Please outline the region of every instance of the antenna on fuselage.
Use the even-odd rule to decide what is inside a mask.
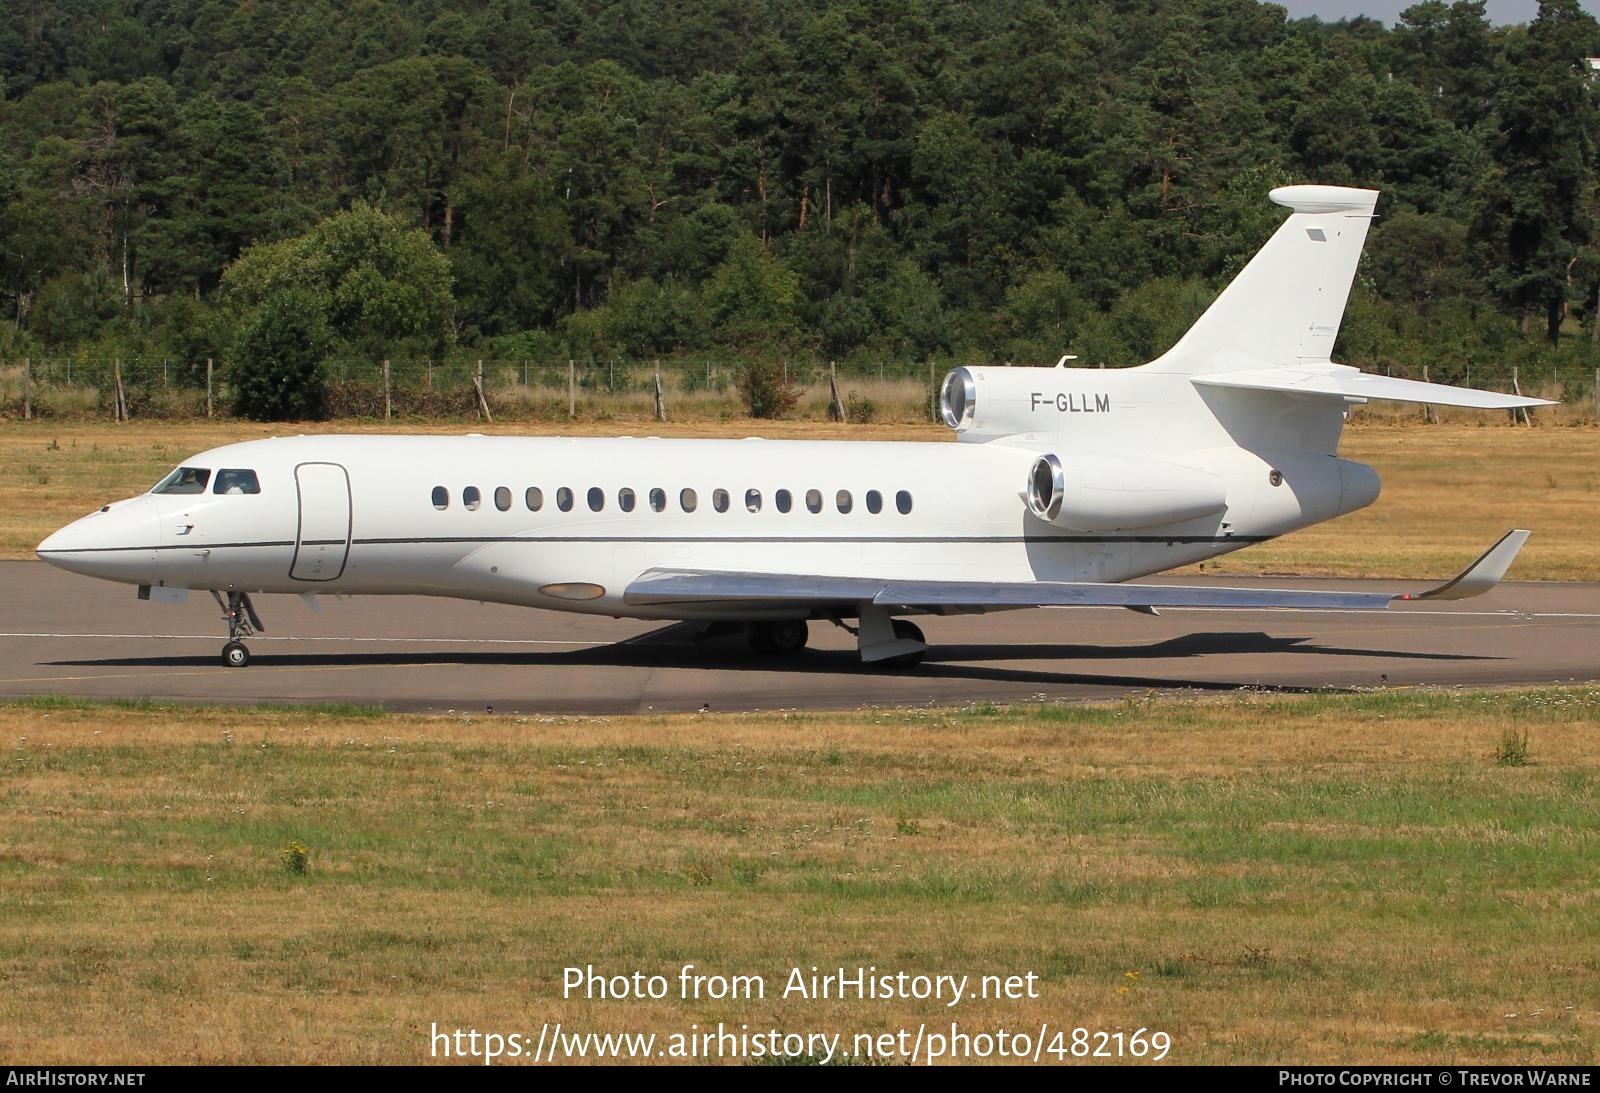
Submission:
[[[1065,368],[1066,362],[1079,359],[1076,355],[1064,354],[1058,361],[1055,367],[1058,368]]]

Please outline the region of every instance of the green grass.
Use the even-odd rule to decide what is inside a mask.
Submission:
[[[1040,975],[1039,999],[963,1004],[964,1027],[1160,1028],[1173,1036],[1172,1062],[1594,1062],[1600,1053],[1593,993],[1600,957],[1595,931],[1600,688],[1461,693],[1397,691],[862,713],[628,718],[421,717],[350,708],[248,710],[46,699],[0,704],[0,982],[0,1056],[25,1061],[424,1061],[429,1023],[515,1030],[546,1019],[580,1029],[676,1031],[718,1021],[872,1033],[951,1017],[934,1004],[870,1002],[593,1002],[559,997],[564,966],[673,975],[682,964],[780,981],[792,965]],[[1528,765],[1502,766],[1496,746],[1509,727],[1528,734]],[[285,867],[290,844],[306,846],[303,873]]]

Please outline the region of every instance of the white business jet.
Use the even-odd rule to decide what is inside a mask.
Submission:
[[[1161,607],[1380,609],[1407,598],[1461,598],[1483,592],[1501,578],[1529,533],[1513,530],[1453,581],[1415,597],[1401,594],[1122,583],[1261,542],[1372,504],[1380,490],[1374,470],[1334,455],[1349,408],[1372,398],[1489,409],[1542,405],[1540,400],[1365,374],[1329,360],[1378,192],[1301,184],[1270,193],[1292,212],[1272,238],[1177,344],[1151,364],[1120,370],[960,366],[943,380],[940,411],[959,443],[328,435],[258,440],[211,449],[187,460],[144,495],[112,504],[59,530],[36,548],[46,562],[75,572],[136,585],[142,598],[163,602],[208,589],[224,610],[229,632],[222,662],[240,668],[251,659],[243,640],[262,628],[251,593],[432,595],[606,615],[741,626],[758,652],[793,653],[807,644],[809,620],[829,620],[855,633],[862,661],[912,666],[927,650],[919,627],[902,617],[1059,605],[1114,605],[1154,614]]]

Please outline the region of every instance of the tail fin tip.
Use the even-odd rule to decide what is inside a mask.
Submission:
[[[1299,213],[1326,214],[1371,212],[1379,195],[1377,190],[1320,185],[1292,185],[1273,189],[1269,194],[1270,200]]]

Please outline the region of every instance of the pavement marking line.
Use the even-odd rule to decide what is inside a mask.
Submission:
[[[269,642],[357,642],[434,644],[449,643],[472,644],[591,646],[607,642],[547,639],[449,638],[402,637],[324,636],[263,635],[258,633],[250,638],[251,644]],[[65,633],[18,632],[0,632],[0,639],[80,639],[171,640],[218,640],[222,635],[210,634]]]
[[[197,676],[211,676],[223,668],[219,665],[214,667],[200,668],[191,671],[152,673],[148,672],[112,673],[89,675],[0,678],[0,684],[42,684],[89,681],[105,681],[130,678],[159,680]],[[460,668],[454,664],[407,664],[385,665],[354,664],[348,665],[288,665],[254,664],[250,670],[255,673],[280,675],[299,672],[370,671],[377,669]],[[0,696],[1,698],[26,696]],[[506,665],[502,667],[518,667],[513,665]]]
[[[148,672],[68,676],[23,677],[0,679],[0,684],[41,684],[124,679],[132,678],[147,679],[153,678]],[[209,671],[204,672],[199,670],[187,672],[171,673],[162,673],[154,678],[162,679],[201,675]]]
[[[316,635],[274,635],[256,634],[249,639],[253,643],[280,642],[334,642],[349,643],[517,645],[591,647],[634,642],[648,635],[634,635],[623,638],[599,640],[543,639],[513,639],[478,637],[395,637]],[[1454,617],[1499,619],[1519,623],[1548,619],[1600,620],[1600,612],[1530,612],[1513,609],[1490,611],[1426,610],[1411,612],[1411,617]],[[18,632],[0,632],[0,639],[44,639],[57,640],[80,639],[113,640],[218,640],[217,633],[193,634]],[[1357,615],[1378,619],[1386,617],[1380,613],[1356,609],[1194,607],[1161,607],[1162,613],[1287,614],[1320,616],[1333,615]],[[1126,609],[1116,606],[1044,605],[1043,609],[1062,611],[1121,611]]]
[[[1197,606],[1159,607],[1161,613],[1201,612],[1238,614],[1249,613],[1328,615],[1347,614],[1384,617],[1383,612],[1363,609],[1260,607],[1250,608]],[[1517,619],[1600,619],[1600,613],[1560,612],[1531,612],[1508,608],[1494,611],[1472,611],[1423,609],[1404,612],[1411,617],[1501,617]],[[1042,605],[1044,610],[1077,611],[1091,610],[1112,611],[1126,611],[1126,607],[1099,605],[1088,606],[1066,605]]]

